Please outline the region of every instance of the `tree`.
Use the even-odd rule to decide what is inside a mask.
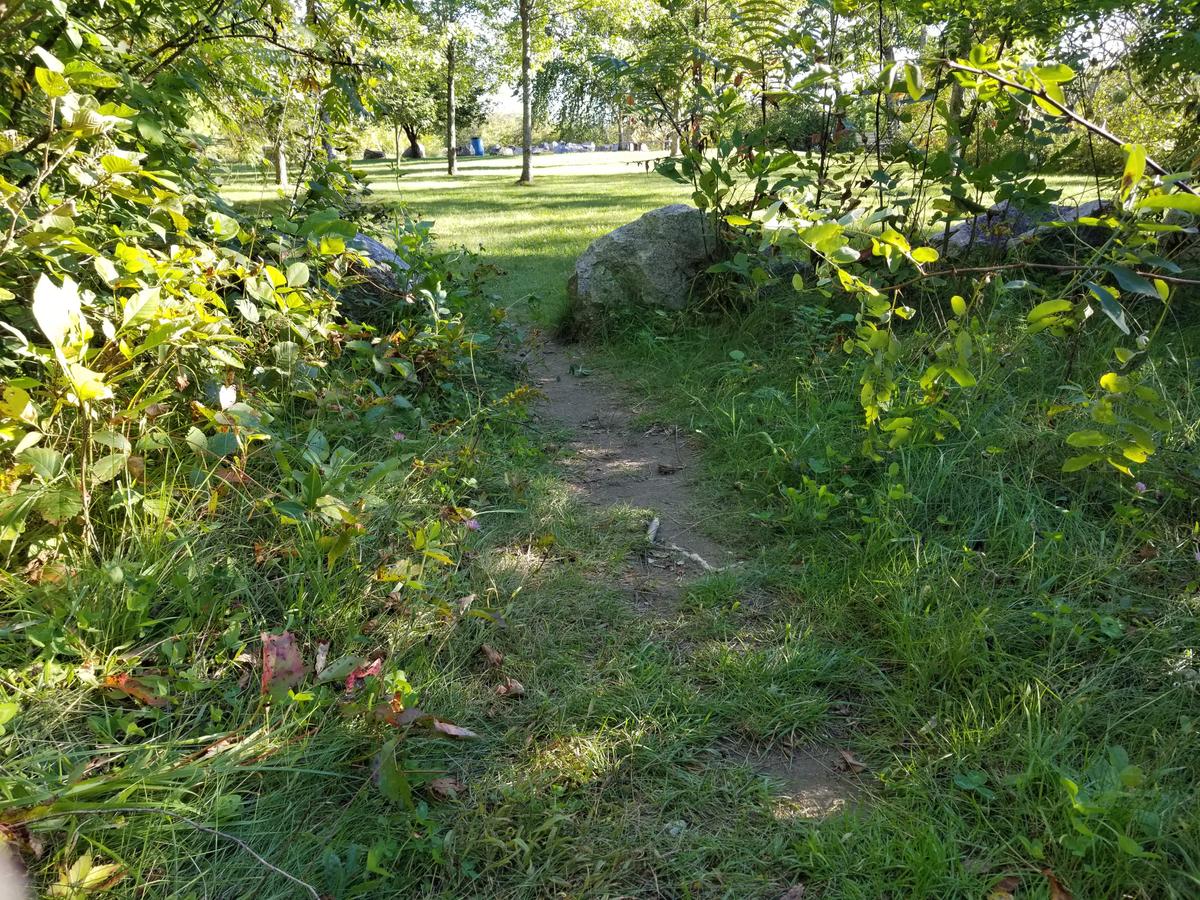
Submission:
[[[429,32],[439,47],[440,55],[445,137],[447,150],[447,173],[457,175],[457,139],[460,99],[460,88],[465,80],[472,90],[485,91],[490,85],[494,75],[490,50],[489,7],[478,0],[425,0],[425,5],[419,9]]]

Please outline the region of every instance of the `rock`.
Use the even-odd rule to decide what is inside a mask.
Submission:
[[[987,211],[952,227],[944,254],[946,258],[960,257],[969,251],[1001,251],[1010,252],[1056,237],[1066,240],[1076,239],[1088,243],[1102,242],[1108,237],[1108,230],[1102,226],[1090,225],[1067,230],[1062,227],[1076,222],[1079,218],[1101,216],[1110,211],[1111,205],[1106,201],[1092,200],[1080,204],[1052,205],[1042,208],[1022,208],[1008,200],[997,204]],[[937,248],[942,248],[942,232],[936,230],[930,237],[930,243]]]
[[[371,260],[372,266],[362,268],[362,274],[377,287],[389,291],[399,290],[407,286],[400,284],[400,275],[410,269],[409,264],[395,252],[379,241],[359,231],[355,237],[348,242],[347,246]]]
[[[654,210],[594,241],[578,259],[568,287],[576,322],[584,327],[609,308],[627,304],[680,309],[687,304],[693,281],[714,261],[718,248],[710,218],[698,209],[684,204],[675,204]]]
[[[363,157],[364,160],[380,160],[386,158],[384,151],[376,149],[369,149],[364,150]]]
[[[414,144],[410,144],[402,153],[402,158],[409,159],[422,159],[426,158],[426,150],[420,142]]]
[[[518,154],[515,148],[507,146],[503,147],[500,147],[497,154],[504,157],[512,157]]]
[[[1079,204],[1051,206],[1051,219],[1008,240],[1005,246],[1007,252],[1015,252],[1019,250],[1048,243],[1059,249],[1065,243],[1081,242],[1091,246],[1102,244],[1111,235],[1111,230],[1103,225],[1077,224],[1080,218],[1103,217],[1113,211],[1112,202],[1105,200],[1092,200]]]

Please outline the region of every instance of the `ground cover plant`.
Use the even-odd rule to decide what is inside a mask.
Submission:
[[[1116,12],[1103,3],[1008,4],[555,4],[85,4],[27,1],[0,8],[0,70],[11,90],[0,113],[0,847],[13,881],[45,896],[216,897],[1188,897],[1197,893],[1197,570],[1195,356],[1194,11],[1160,3]],[[655,207],[679,201],[706,212],[715,253],[682,312],[617,305],[571,348],[548,336],[579,333],[563,286],[589,241]],[[457,129],[486,127],[488,89],[506,66],[523,97],[522,155],[458,158]],[[377,128],[413,157],[444,131],[445,155],[350,162]],[[533,153],[533,127],[641,151]],[[655,536],[671,515],[722,554],[719,566]],[[805,757],[834,760],[822,783],[839,802],[815,807]],[[1042,215],[1009,231],[999,203]]]

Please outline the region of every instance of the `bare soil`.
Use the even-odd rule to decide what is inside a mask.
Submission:
[[[676,426],[636,424],[642,417],[638,403],[606,373],[585,368],[582,349],[550,341],[535,346],[527,357],[532,383],[545,395],[538,412],[542,421],[570,432],[562,459],[569,485],[587,503],[600,508],[621,504],[650,510],[659,521],[655,544],[629,561],[620,581],[635,611],[655,621],[678,619],[678,603],[691,581],[708,573],[737,563],[736,555],[703,532],[704,516],[696,499],[701,466],[698,449]],[[756,747],[735,743],[720,748],[721,764],[747,764],[766,779],[787,814],[817,819],[857,803],[861,789],[833,746],[817,744],[803,748]]]

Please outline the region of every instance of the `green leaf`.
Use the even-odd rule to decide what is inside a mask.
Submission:
[[[1104,458],[1101,454],[1090,453],[1072,457],[1065,460],[1062,466],[1062,471],[1065,473],[1076,472],[1094,464]]]
[[[1182,192],[1166,194],[1155,194],[1145,197],[1138,203],[1138,207],[1144,209],[1177,209],[1191,214],[1200,215],[1200,196]]]
[[[1064,82],[1069,81],[1075,77],[1075,71],[1066,65],[1061,63],[1050,65],[1034,67],[1033,71],[1036,77],[1045,84],[1058,84]]]
[[[116,452],[97,459],[91,466],[90,474],[97,483],[104,483],[113,479],[125,469],[127,457],[124,453]]]
[[[308,283],[310,276],[309,267],[303,262],[296,262],[291,264],[287,267],[286,278],[286,282],[289,287],[302,287]]]
[[[1117,295],[1110,288],[1088,281],[1087,286],[1092,294],[1099,302],[1102,310],[1126,336],[1131,333],[1127,323],[1125,311],[1117,300]]]
[[[1140,182],[1145,173],[1147,153],[1144,146],[1137,144],[1125,144],[1124,149],[1128,153],[1120,188],[1120,196],[1122,200],[1127,199],[1134,189]]]
[[[1070,446],[1077,448],[1094,447],[1102,447],[1107,445],[1111,442],[1111,438],[1102,432],[1095,430],[1081,430],[1068,435],[1065,442]]]
[[[35,288],[31,311],[39,327],[53,348],[61,353],[73,323],[81,320],[81,305],[77,285],[69,276],[65,277],[61,286],[56,285],[46,275],[42,273]]]
[[[118,432],[110,430],[102,430],[94,434],[92,438],[94,442],[125,454],[131,453],[132,449],[130,442],[126,436]]]
[[[1156,299],[1161,299],[1159,290],[1146,278],[1121,265],[1111,264],[1106,267],[1108,271],[1112,273],[1123,291],[1129,292]]]
[[[38,84],[49,98],[60,98],[70,93],[70,84],[63,75],[42,67],[36,67],[35,72],[35,78]]]
[[[912,63],[906,63],[904,71],[906,88],[911,98],[914,102],[920,101],[924,93],[924,87],[923,76],[920,68],[916,65]]]
[[[135,325],[151,319],[157,311],[160,301],[160,289],[156,287],[142,289],[132,296],[126,299],[123,311],[123,326]]]
[[[47,448],[39,448],[35,447],[25,450],[20,456],[20,461],[28,464],[32,467],[35,474],[44,481],[52,481],[62,475],[65,470],[65,457],[57,451]]]
[[[959,295],[954,295],[951,299],[951,304],[952,310],[956,316],[961,317],[966,315],[967,309],[966,303],[963,297]]]
[[[1051,316],[1058,315],[1071,311],[1073,307],[1072,302],[1062,299],[1050,300],[1038,304],[1028,313],[1027,318],[1030,323],[1034,323]]]
[[[1113,372],[1109,372],[1102,376],[1099,381],[1100,385],[1107,391],[1114,393],[1124,393],[1129,391],[1135,384],[1130,379]]]
[[[753,220],[739,215],[725,215],[725,221],[729,224],[736,227],[745,227],[753,224]]]
[[[215,211],[210,211],[205,216],[206,225],[218,240],[223,240],[236,237],[240,230],[240,225],[234,217]]]
[[[912,250],[911,255],[914,261],[918,263],[924,264],[936,262],[939,258],[939,254],[937,250],[931,247],[917,247]]]

